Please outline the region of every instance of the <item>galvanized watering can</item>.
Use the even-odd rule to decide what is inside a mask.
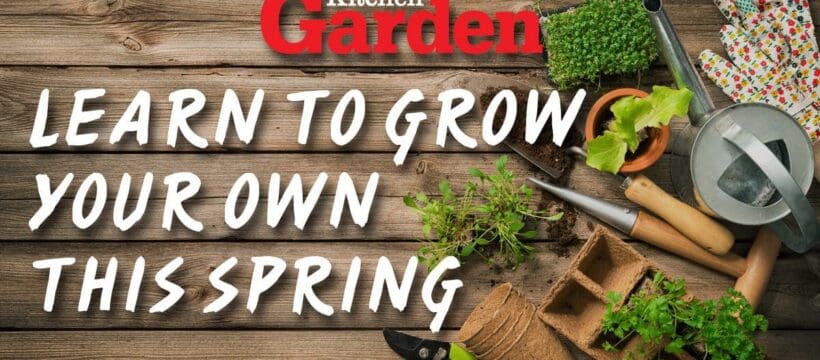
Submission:
[[[673,184],[678,195],[685,201],[709,214],[743,225],[768,225],[790,249],[800,253],[806,252],[817,243],[820,232],[815,211],[805,196],[812,183],[814,164],[812,144],[804,131],[789,114],[766,104],[736,104],[724,109],[716,109],[667,16],[660,0],[644,0],[644,6],[655,31],[660,52],[674,76],[678,87],[686,87],[694,93],[689,112],[690,124],[674,141],[671,168]]]

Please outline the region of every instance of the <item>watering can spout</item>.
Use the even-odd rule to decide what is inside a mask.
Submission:
[[[693,126],[700,127],[707,120],[709,115],[716,109],[694,65],[691,61],[677,35],[663,7],[662,0],[644,0],[643,4],[656,35],[658,48],[662,57],[671,71],[679,88],[687,88],[694,93],[690,106],[689,118]]]

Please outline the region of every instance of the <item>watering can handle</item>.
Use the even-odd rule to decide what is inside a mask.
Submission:
[[[785,202],[789,207],[799,229],[794,229],[781,220],[774,223],[769,226],[789,248],[799,253],[803,253],[811,249],[818,238],[820,231],[814,210],[798,184],[776,156],[769,150],[767,146],[751,133],[745,130],[728,117],[724,122],[718,125],[721,135],[740,150],[747,154],[751,159],[771,181]]]

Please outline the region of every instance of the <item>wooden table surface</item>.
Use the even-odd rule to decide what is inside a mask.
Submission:
[[[400,273],[417,249],[421,225],[402,203],[401,196],[419,191],[434,193],[441,178],[463,184],[469,167],[489,169],[505,148],[482,145],[471,151],[450,142],[444,150],[435,145],[435,122],[425,122],[405,164],[397,168],[391,160],[396,149],[384,135],[384,120],[392,104],[408,89],[419,88],[431,99],[445,89],[461,87],[476,91],[518,80],[548,92],[541,56],[417,56],[404,47],[397,56],[279,56],[262,41],[258,21],[261,0],[72,0],[57,2],[41,0],[2,0],[0,16],[0,190],[0,358],[173,357],[396,358],[380,337],[381,327],[393,327],[426,336],[431,317],[420,297],[421,276],[417,276],[406,311],[398,312],[385,298],[377,314],[366,308],[375,265],[380,256],[388,256]],[[105,174],[112,195],[124,171],[140,179],[149,170],[159,179],[176,171],[193,171],[203,179],[204,188],[186,205],[207,227],[201,234],[185,230],[177,224],[171,233],[161,228],[163,190],[155,192],[142,222],[125,234],[113,226],[109,209],[91,230],[76,230],[71,221],[70,202],[65,200],[41,231],[30,232],[27,222],[40,204],[33,176],[43,172],[57,179],[72,171],[78,180],[95,171]],[[307,229],[299,231],[288,214],[276,230],[266,226],[262,206],[249,226],[239,232],[229,229],[222,219],[224,199],[234,179],[248,171],[259,176],[265,198],[269,174],[277,171],[287,180],[294,172],[312,180],[321,170],[330,174],[332,185],[340,172],[349,172],[361,187],[372,171],[383,176],[368,227],[361,229],[346,216],[337,231],[328,224],[333,185],[327,188]],[[801,256],[783,250],[760,310],[770,321],[770,330],[758,337],[771,357],[783,359],[815,359],[820,351],[820,253]],[[566,268],[595,223],[581,214],[574,228],[579,241],[566,250],[547,236],[538,236],[538,258],[514,272],[493,272],[481,261],[470,261],[454,275],[465,281],[438,337],[452,340],[460,324],[496,283],[510,281],[536,303]],[[669,0],[666,8],[692,56],[706,48],[722,51],[717,31],[726,22],[710,0]],[[210,101],[193,128],[210,139],[206,151],[182,144],[173,150],[165,144],[169,112],[168,93],[181,88],[201,89]],[[245,146],[232,134],[225,145],[216,145],[213,136],[224,89],[235,89],[245,105],[260,87],[267,95],[253,143]],[[296,274],[292,261],[312,254],[329,258],[334,272],[317,293],[338,311],[328,319],[309,308],[300,317],[291,311]],[[89,127],[99,131],[102,142],[73,151],[63,142],[75,90],[98,87],[108,91],[98,103],[108,114]],[[94,255],[103,262],[115,255],[121,264],[110,313],[98,310],[98,299],[93,299],[91,312],[76,312],[85,260]],[[344,148],[334,145],[328,137],[332,104],[353,87],[364,91],[368,101],[366,124],[358,139]],[[734,280],[637,242],[635,247],[673,275],[686,278],[694,294],[717,298]],[[114,147],[107,142],[111,129],[137,91],[148,90],[153,97],[150,143],[141,147],[130,137]],[[279,256],[290,266],[272,293],[265,294],[255,315],[244,309],[251,267],[250,256]],[[328,88],[333,95],[320,109],[306,147],[296,143],[300,112],[284,100],[287,93]],[[175,256],[182,256],[186,263],[172,278],[186,290],[183,299],[167,314],[149,314],[147,309],[166,294],[149,279]],[[202,308],[221,294],[207,282],[210,271],[232,255],[241,260],[228,277],[241,293],[231,306],[218,314],[202,314]],[[572,188],[626,205],[616,179],[577,165],[568,179]],[[79,264],[65,269],[54,312],[42,311],[47,272],[32,268],[33,260],[74,255]],[[57,145],[45,151],[32,151],[29,141],[40,90],[51,89],[49,129],[62,134]],[[590,87],[586,108],[606,90],[620,86],[646,87],[672,83],[670,73],[659,63],[638,80],[625,77]],[[363,258],[360,286],[351,314],[339,312],[347,269],[354,255]],[[142,254],[147,262],[145,280],[136,313],[123,311],[133,261]],[[451,0],[453,12],[475,9],[491,12],[526,8],[531,0]],[[668,159],[663,159],[646,174],[667,190],[671,190]],[[521,177],[538,173],[513,154],[510,167]],[[755,230],[735,227],[742,254]],[[478,116],[462,123],[468,134],[481,134]],[[286,30],[295,32],[300,12],[285,16]],[[712,85],[709,90],[720,105],[729,101]],[[809,195],[816,209],[820,204],[818,186]],[[434,116],[438,105],[429,101],[421,107]],[[544,7],[559,7],[568,0],[546,2]],[[820,19],[820,6],[813,2],[814,19]],[[672,127],[679,132],[685,123],[677,120]],[[67,192],[69,199],[77,190],[76,182]]]

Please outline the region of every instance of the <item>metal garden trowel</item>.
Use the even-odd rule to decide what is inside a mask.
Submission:
[[[630,236],[717,271],[735,277],[741,276],[746,268],[745,260],[731,252],[724,255],[713,254],[692,241],[666,222],[642,210],[624,207],[556,185],[533,178],[528,179],[540,188],[569,203],[595,218]]]

